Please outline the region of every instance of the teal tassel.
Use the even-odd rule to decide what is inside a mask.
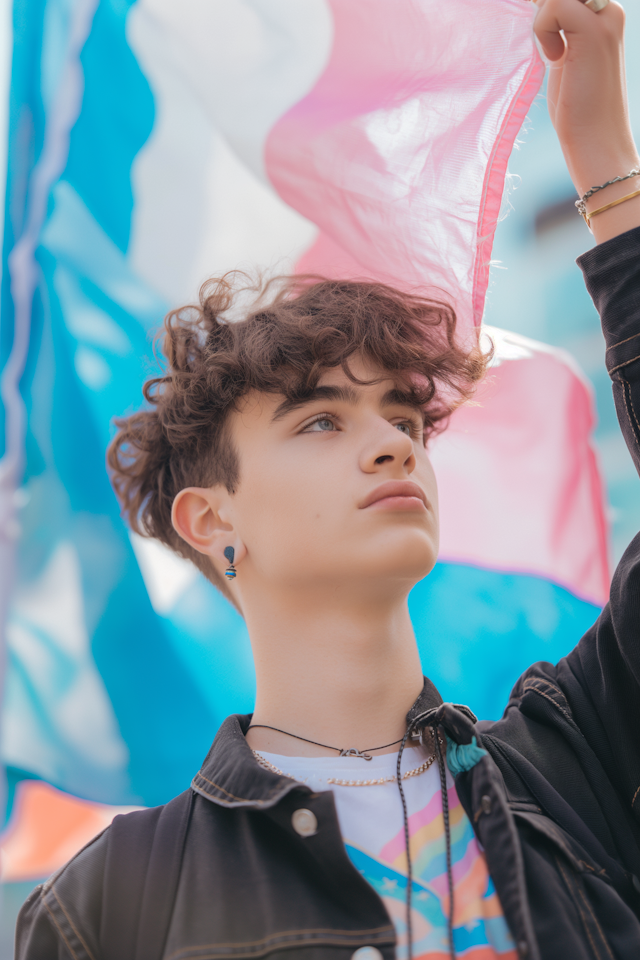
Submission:
[[[476,737],[472,736],[472,743],[464,745],[455,743],[446,735],[447,749],[446,758],[449,769],[454,777],[461,773],[469,770],[477,764],[481,758],[487,755],[487,751],[477,745]]]

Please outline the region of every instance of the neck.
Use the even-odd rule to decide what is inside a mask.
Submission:
[[[256,705],[253,720],[332,747],[366,749],[394,742],[406,733],[406,714],[423,688],[421,665],[405,597],[394,601],[336,605],[327,603],[326,597],[280,597],[269,594],[258,604],[243,604],[255,660],[257,684]],[[336,756],[335,751],[323,749],[267,729],[251,729],[247,736],[251,748],[291,756]],[[397,750],[397,745],[375,754]]]

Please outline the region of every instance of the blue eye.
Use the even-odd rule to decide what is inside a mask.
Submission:
[[[323,431],[334,430],[334,425],[332,421],[326,418],[314,422],[316,423],[312,424],[317,427],[319,430]]]
[[[401,432],[405,432],[408,436],[412,436],[412,429],[410,424],[406,422],[402,422],[395,425],[397,429],[401,431]]]
[[[331,432],[335,431],[335,424],[329,417],[321,417],[320,418],[312,422],[305,427],[303,432]]]

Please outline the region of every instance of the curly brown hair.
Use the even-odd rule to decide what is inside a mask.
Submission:
[[[133,531],[159,540],[181,556],[189,559],[230,599],[229,591],[209,560],[186,543],[175,530],[170,519],[175,494],[187,486],[209,487],[222,483],[232,494],[238,487],[241,466],[227,424],[229,414],[250,391],[281,394],[296,402],[312,392],[325,369],[341,367],[352,382],[359,382],[349,369],[349,358],[356,354],[394,378],[425,412],[425,439],[444,428],[452,411],[469,397],[486,370],[487,358],[476,343],[466,348],[457,343],[455,311],[447,304],[376,282],[333,280],[312,276],[276,277],[265,283],[253,281],[236,271],[202,285],[198,303],[175,310],[166,316],[161,348],[167,362],[164,375],[149,380],[142,389],[148,407],[116,421],[117,432],[106,454],[116,494]]]

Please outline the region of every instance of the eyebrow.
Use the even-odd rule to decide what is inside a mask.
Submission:
[[[350,386],[333,386],[328,385],[316,387],[303,397],[296,399],[286,399],[279,405],[271,418],[272,423],[282,419],[291,412],[318,401],[323,400],[346,403],[353,406],[358,405],[359,399],[357,390]],[[410,395],[396,388],[392,388],[383,395],[381,402],[382,406],[402,405],[411,407],[418,411],[424,420],[424,409]]]

